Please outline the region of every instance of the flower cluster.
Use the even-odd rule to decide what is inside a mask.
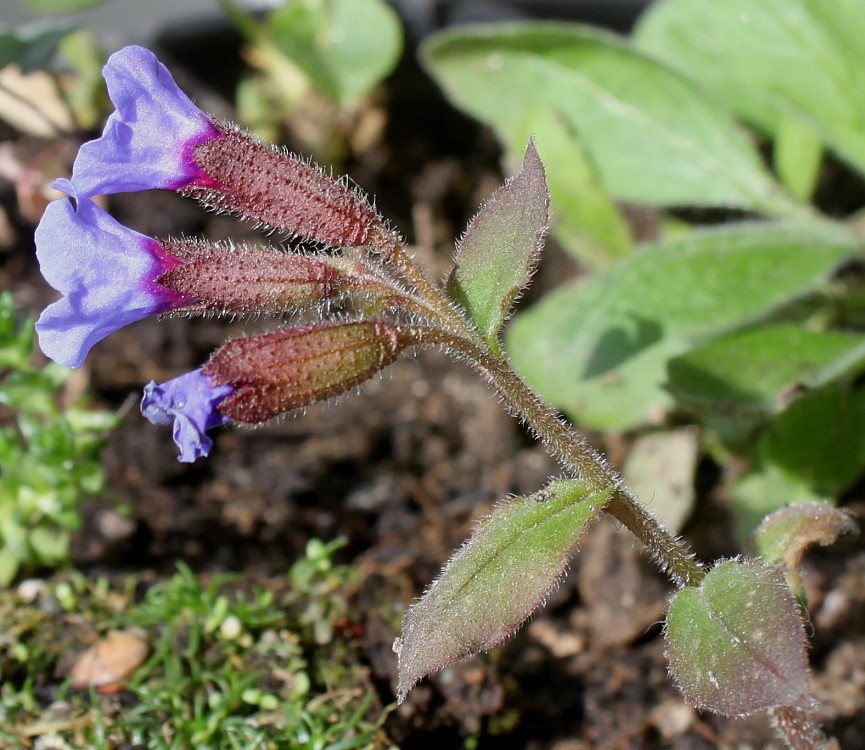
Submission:
[[[148,237],[119,224],[92,200],[98,196],[154,189],[174,190],[212,207],[312,241],[321,246],[360,248],[379,241],[394,242],[377,213],[360,194],[306,161],[260,143],[233,126],[214,120],[196,107],[150,51],[132,45],[110,56],[103,72],[114,108],[101,136],[80,146],[70,179],[56,180],[54,187],[70,196],[50,203],[35,233],[37,255],[44,278],[63,296],[44,310],[36,325],[41,349],[58,364],[78,368],[96,342],[129,323],[170,311],[280,314],[353,294],[364,295],[379,312],[404,303],[409,296],[399,278],[375,263],[333,253],[288,253],[272,249],[215,245],[195,240],[165,240]],[[398,325],[378,317],[295,327],[227,342],[204,366],[165,383],[146,385],[141,412],[154,424],[173,424],[181,462],[207,455],[213,443],[205,432],[230,420],[258,423],[278,414],[349,390],[391,363],[405,346],[417,343]]]

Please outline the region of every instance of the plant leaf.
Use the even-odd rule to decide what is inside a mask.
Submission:
[[[816,493],[823,496],[836,497],[858,480],[865,468],[865,431],[861,428],[865,420],[865,392],[836,385],[805,394],[793,402],[772,422],[760,441],[759,450],[762,459],[779,467],[784,474],[803,482]]]
[[[273,41],[312,82],[320,93],[343,105],[356,101],[370,92],[396,66],[402,47],[402,34],[400,22],[394,10],[381,0],[308,0],[281,4],[269,16],[265,26]]]
[[[499,351],[499,334],[516,298],[526,286],[539,258],[549,220],[549,198],[543,165],[532,142],[528,142],[521,172],[494,192],[470,223],[457,248],[454,268],[447,285],[448,295],[464,307],[470,319],[494,351]]]
[[[655,5],[642,19],[635,36],[640,46],[696,79],[751,124],[769,134],[775,134],[785,113],[797,114],[814,125],[826,143],[860,170],[865,170],[865,82],[860,74],[865,61],[865,19],[859,0],[724,0],[670,0]]]
[[[665,634],[671,674],[688,702],[698,708],[729,716],[740,715],[771,707],[800,705],[808,693],[808,677],[804,627],[796,604],[780,570],[756,560],[728,560],[712,568],[699,587],[685,587],[675,594],[668,609]]]
[[[594,491],[578,480],[557,480],[535,496],[516,498],[498,505],[448,563],[440,576],[404,618],[401,637],[393,644],[398,656],[398,695],[400,702],[421,678],[459,659],[491,648],[507,638],[544,600],[555,586],[590,520],[602,511],[610,496],[608,491]]]
[[[858,525],[849,512],[835,508],[824,502],[809,502],[787,506],[776,511],[763,520],[753,535],[756,554],[769,564],[782,566],[787,583],[796,597],[804,606],[807,602],[805,591],[798,571],[801,560],[807,549],[815,544],[825,546],[833,544],[840,535],[858,533]]]
[[[27,9],[36,13],[54,14],[74,12],[80,11],[108,1],[109,0],[23,0],[23,4]]]
[[[776,215],[800,215],[804,208],[788,197],[762,166],[758,152],[726,113],[700,92],[689,80],[632,47],[619,37],[586,27],[560,24],[524,23],[462,28],[437,34],[425,43],[421,54],[427,68],[458,106],[494,128],[505,143],[510,143],[528,111],[552,111],[579,135],[605,186],[615,198],[659,205],[698,205],[740,207]]]
[[[823,151],[821,139],[812,126],[802,118],[784,113],[781,118],[775,133],[773,153],[773,162],[781,182],[793,196],[802,201],[807,201],[814,191],[820,173]]]
[[[526,113],[526,118],[511,146],[510,153],[517,155],[528,138],[534,137],[543,163],[555,167],[546,171],[553,213],[552,232],[558,242],[576,258],[592,268],[607,267],[631,250],[633,242],[625,218],[601,185],[597,170],[581,143],[578,135],[557,112],[537,109]]]
[[[727,228],[696,232],[685,238],[650,246],[619,261],[617,265],[582,282],[561,286],[528,311],[517,315],[508,328],[507,346],[519,371],[552,403],[589,428],[626,429],[658,419],[673,401],[663,387],[667,361],[714,335],[745,324],[821,284],[837,264],[857,250],[858,240],[839,227],[744,224]]]
[[[670,361],[668,365],[669,389],[680,402],[699,413],[766,415],[783,410],[801,388],[818,388],[842,376],[858,371],[865,362],[865,336],[850,334],[838,331],[813,331],[794,324],[772,324],[748,329],[721,336]]]

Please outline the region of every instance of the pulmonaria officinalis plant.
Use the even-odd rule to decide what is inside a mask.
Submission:
[[[269,333],[228,341],[197,369],[165,383],[146,385],[141,411],[156,424],[172,423],[182,462],[207,455],[212,445],[207,431],[229,422],[256,423],[354,389],[415,347],[438,346],[475,370],[560,461],[566,474],[532,496],[509,499],[496,506],[407,616],[395,648],[399,663],[398,698],[402,701],[417,681],[453,661],[496,645],[513,633],[553,590],[590,521],[606,512],[638,537],[678,588],[669,601],[665,630],[671,674],[691,704],[731,716],[766,710],[791,748],[817,748],[824,739],[811,719],[805,635],[796,567],[805,547],[853,530],[852,521],[843,513],[819,504],[777,512],[757,532],[761,559],[730,559],[706,569],[683,541],[670,533],[639,503],[610,466],[518,377],[502,352],[501,331],[538,261],[549,219],[549,199],[544,168],[530,140],[519,174],[494,193],[466,229],[445,286],[434,284],[408,254],[403,242],[361,194],[301,159],[269,147],[197,110],[150,51],[130,46],[110,57],[104,73],[116,109],[100,138],[82,145],[70,179],[56,184],[71,196],[49,205],[36,234],[38,256],[46,279],[65,296],[46,309],[36,326],[43,350],[60,365],[79,366],[92,345],[128,322],[170,311],[276,315],[302,308],[319,308],[322,321],[307,326],[278,325]],[[214,245],[195,240],[156,240],[124,228],[92,203],[94,196],[155,188],[176,190],[204,204],[314,242],[318,252]],[[356,297],[374,314],[333,315],[332,300]]]

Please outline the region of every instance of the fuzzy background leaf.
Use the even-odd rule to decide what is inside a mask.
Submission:
[[[670,390],[680,402],[699,413],[772,414],[780,411],[793,399],[797,388],[817,388],[845,375],[857,372],[865,362],[865,336],[850,334],[838,331],[814,331],[795,324],[783,323],[757,327],[721,336],[670,361],[668,369]]]
[[[398,61],[402,46],[402,27],[394,10],[382,0],[296,0],[276,6],[266,21],[266,30],[273,43],[308,77],[318,92],[341,104],[351,103],[364,96],[391,71]]]
[[[797,116],[812,125],[830,147],[860,170],[865,170],[865,80],[860,73],[865,63],[865,14],[858,0],[723,0],[671,0],[656,4],[643,18],[635,34],[639,45],[698,81],[746,121],[769,135],[776,135],[785,116]]]
[[[561,480],[553,482],[539,495],[516,498],[498,505],[456,555],[450,560],[440,576],[405,617],[401,636],[394,645],[398,658],[398,694],[400,701],[421,678],[459,659],[491,648],[507,638],[544,600],[556,584],[590,520],[602,510],[609,498],[609,493],[590,492],[587,486],[577,480]]]
[[[549,198],[543,165],[531,140],[526,148],[522,168],[519,174],[494,192],[471,221],[457,248],[455,266],[447,285],[449,296],[464,307],[470,319],[494,351],[499,350],[499,334],[516,298],[526,286],[539,258],[549,220]]]
[[[466,27],[434,35],[422,48],[422,57],[429,71],[459,108],[493,127],[507,145],[529,111],[552,112],[577,133],[599,172],[603,185],[615,198],[663,206],[692,205],[740,207],[774,215],[802,214],[802,206],[789,197],[764,168],[755,148],[730,117],[688,79],[631,46],[622,38],[587,27],[561,24],[525,23]]]
[[[771,424],[759,443],[759,452],[763,461],[779,467],[783,473],[803,483],[818,495],[836,497],[855,483],[860,477],[865,466],[865,431],[862,427],[865,422],[865,390],[833,385],[824,389],[805,394],[790,404]]]
[[[685,238],[650,246],[619,261],[617,265],[584,281],[564,285],[512,321],[507,332],[507,347],[520,373],[550,401],[584,426],[602,429],[626,429],[658,419],[673,403],[670,394],[663,388],[668,360],[729,329],[749,323],[786,302],[818,287],[841,260],[857,251],[859,241],[843,230],[826,227],[759,224],[743,224],[726,228],[696,232]]]
[[[756,560],[728,560],[711,569],[699,587],[685,587],[675,594],[668,609],[665,634],[671,674],[689,703],[698,708],[730,716],[746,714],[769,707],[800,705],[808,691],[808,674],[804,627],[797,606],[780,570]]]

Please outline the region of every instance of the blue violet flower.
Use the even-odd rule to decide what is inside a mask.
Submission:
[[[108,119],[101,137],[81,145],[73,166],[72,183],[78,198],[151,189],[180,189],[196,181],[207,184],[209,178],[194,161],[193,150],[198,144],[225,136],[179,88],[168,71],[148,49],[129,45],[110,56],[103,70],[110,98],[117,109]]]
[[[179,461],[189,463],[209,454],[213,444],[205,431],[229,422],[230,418],[215,411],[218,404],[234,391],[231,385],[212,386],[208,378],[199,368],[161,384],[152,381],[145,387],[141,405],[142,415],[154,424],[165,425],[174,422],[173,438],[180,451]]]
[[[92,346],[113,332],[135,321],[196,302],[197,298],[179,293],[158,284],[156,278],[183,262],[168,254],[160,242],[123,226],[88,199],[78,199],[76,208],[68,198],[49,203],[35,233],[36,252],[42,274],[51,286],[65,296],[45,308],[36,325],[40,349],[59,365],[79,368]],[[72,190],[67,180],[57,180],[54,185],[59,190]]]

